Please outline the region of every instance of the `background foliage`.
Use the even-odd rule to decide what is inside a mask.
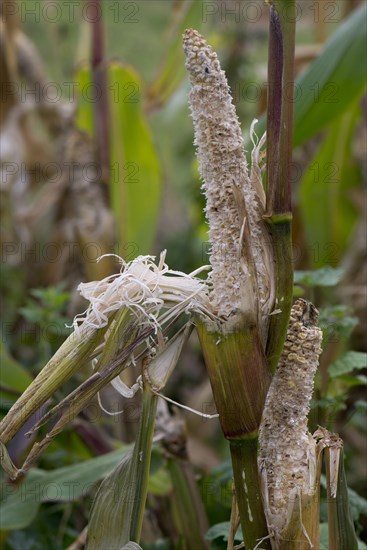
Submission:
[[[83,306],[74,291],[79,281],[96,279],[116,269],[114,263],[94,264],[98,254],[116,252],[129,261],[138,254],[157,254],[166,247],[170,267],[190,271],[207,262],[208,245],[187,100],[188,87],[181,44],[182,30],[190,25],[200,30],[218,51],[230,83],[247,144],[251,119],[259,118],[258,134],[262,134],[266,101],[267,10],[262,2],[197,2],[164,0],[102,3],[106,52],[100,51],[107,80],[109,111],[104,113],[102,101],[93,97],[93,26],[87,2],[80,2],[71,13],[65,2],[29,1],[15,3],[17,14],[8,20],[9,34],[22,33],[31,42],[17,41],[17,84],[20,97],[17,116],[2,119],[2,134],[6,146],[2,168],[3,257],[5,261],[2,275],[1,410],[4,414],[69,333],[65,326]],[[366,541],[366,411],[363,389],[366,384],[366,256],[364,236],[366,168],[365,164],[366,130],[361,121],[366,109],[365,43],[366,39],[366,4],[362,1],[313,2],[306,0],[298,2],[293,180],[295,293],[313,301],[319,309],[325,342],[309,421],[313,430],[319,424],[339,432],[345,443],[346,468],[354,520],[361,538]],[[127,403],[107,388],[101,396],[106,409],[126,411],[123,416],[108,417],[95,402],[56,439],[18,489],[3,479],[0,516],[2,541],[7,549],[66,548],[73,544],[87,524],[90,506],[98,484],[122,458],[136,434],[139,402]],[[232,495],[230,462],[216,421],[206,421],[181,413],[187,423],[183,438],[185,467],[196,477],[210,527],[206,537],[211,548],[225,548]],[[148,512],[143,529],[143,548],[188,548],[179,510],[174,508],[176,485],[171,461],[181,465],[182,456],[156,448],[151,470]],[[208,413],[214,405],[197,343],[193,337],[167,389],[170,397]],[[51,177],[46,164],[89,166],[107,144],[109,156],[108,177],[80,178],[87,184],[78,188],[78,175],[73,178]],[[19,466],[30,442],[20,433],[9,446],[14,461]],[[105,114],[108,142],[95,122],[98,111]],[[77,107],[65,124],[60,110]],[[73,388],[72,381],[54,397],[60,398]],[[6,162],[12,162],[18,169],[13,177]],[[15,108],[10,94],[5,114]],[[82,381],[90,372],[86,369],[78,375]],[[14,145],[14,131],[22,146]],[[22,164],[33,173],[19,170]],[[325,525],[324,508],[320,520]]]

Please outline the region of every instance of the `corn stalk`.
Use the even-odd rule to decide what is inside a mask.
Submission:
[[[287,329],[292,301],[293,287],[292,243],[291,181],[292,143],[294,76],[295,23],[296,18],[294,0],[283,0],[278,4],[279,10],[270,2],[269,50],[268,59],[268,79],[269,83],[268,94],[267,127],[267,167],[266,212],[264,218],[270,231],[274,260],[275,308],[279,314],[271,316],[266,352],[272,373],[276,369],[286,336]]]
[[[262,186],[261,169],[261,141],[257,144],[250,128],[254,147],[250,173],[244,156],[242,136],[226,78],[215,54],[198,33],[189,29],[184,35],[184,46],[191,83],[190,105],[195,128],[195,141],[207,201],[206,212],[212,249],[211,257],[213,289],[212,298],[220,319],[216,324],[197,319],[198,332],[223,432],[230,444],[236,495],[246,548],[254,548],[261,538],[264,547],[270,548],[267,526],[261,500],[260,482],[257,472],[257,437],[267,391],[284,343],[291,305],[293,282],[291,254],[290,173],[292,142],[292,103],[285,100],[285,89],[293,84],[294,24],[289,17],[282,19],[271,5],[269,55],[270,80],[267,149],[268,175],[266,197]],[[272,164],[275,159],[281,161],[273,173]],[[285,253],[289,262],[283,262]]]

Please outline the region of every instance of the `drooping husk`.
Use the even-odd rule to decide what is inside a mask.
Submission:
[[[35,418],[29,434],[34,432],[41,426],[58,415],[57,421],[41,441],[35,443],[20,470],[14,469],[5,452],[3,463],[8,474],[13,478],[25,473],[55,437],[90,401],[109,382],[126,397],[131,397],[141,388],[139,379],[130,389],[120,380],[119,374],[131,364],[135,364],[135,353],[144,354],[150,358],[157,352],[152,343],[156,339],[159,345],[165,343],[164,329],[182,314],[189,313],[192,309],[201,313],[211,315],[211,305],[208,298],[208,287],[204,281],[194,276],[170,270],[165,263],[165,251],[156,266],[151,256],[141,256],[129,263],[117,257],[122,266],[120,272],[98,281],[82,283],[78,287],[81,293],[90,303],[86,311],[73,319],[74,331],[55,354],[10,410],[0,425],[0,441],[4,446],[20,428],[80,367],[93,359],[94,373],[78,387],[39,418]],[[184,340],[176,339],[173,346],[164,346],[163,370],[156,367],[158,363],[152,362],[152,380],[159,390],[162,386],[178,358]]]
[[[98,331],[94,328],[88,327],[79,334],[72,333],[12,407],[0,424],[0,440],[5,444],[13,437],[24,423],[52,396],[54,392],[74,374],[89,358],[91,352],[102,341],[106,328]]]

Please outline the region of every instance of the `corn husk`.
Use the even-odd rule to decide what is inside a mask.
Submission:
[[[165,330],[180,316],[194,310],[204,315],[214,316],[208,297],[208,285],[194,275],[170,270],[165,263],[165,253],[162,253],[158,265],[153,262],[154,258],[149,256],[137,258],[128,264],[120,258],[122,266],[121,271],[100,281],[79,284],[79,291],[91,303],[85,312],[76,316],[73,323],[74,331],[15,404],[1,423],[1,441],[3,445],[10,440],[27,419],[31,417],[46,400],[85,363],[94,359],[94,370],[89,378],[39,419],[30,431],[29,435],[58,414],[58,419],[43,440],[34,444],[22,468],[15,472],[4,454],[4,466],[13,477],[23,474],[36,460],[57,434],[61,432],[106,384],[110,383],[124,396],[130,398],[142,387],[138,377],[131,389],[118,378],[123,369],[136,364],[136,354],[154,357],[157,341],[167,357],[160,372],[152,364],[154,383],[162,389],[182,348],[185,339],[177,338],[172,346],[166,346]]]

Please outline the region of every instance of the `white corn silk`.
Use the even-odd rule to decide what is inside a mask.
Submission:
[[[73,325],[77,337],[81,338],[90,333],[91,329],[101,329],[107,326],[115,313],[127,309],[132,313],[132,321],[137,328],[136,339],[145,330],[156,336],[163,347],[166,343],[163,334],[164,327],[169,323],[173,322],[182,314],[195,312],[207,317],[213,318],[212,307],[209,300],[209,287],[207,283],[195,276],[200,272],[208,269],[207,265],[191,274],[170,270],[165,261],[165,250],[161,255],[158,265],[154,264],[154,256],[140,256],[129,263],[116,256],[121,265],[120,273],[109,276],[100,281],[82,283],[77,287],[82,296],[90,302],[86,311],[74,318]],[[139,380],[130,388],[123,383],[120,377],[116,377],[110,384],[122,395],[127,398],[132,398],[140,386]],[[154,338],[147,338],[144,342],[145,350],[152,358],[157,351],[153,342]],[[105,335],[105,342],[107,346],[115,322],[114,318]],[[134,350],[127,364],[135,364]],[[98,368],[98,359],[94,364],[94,368]]]

